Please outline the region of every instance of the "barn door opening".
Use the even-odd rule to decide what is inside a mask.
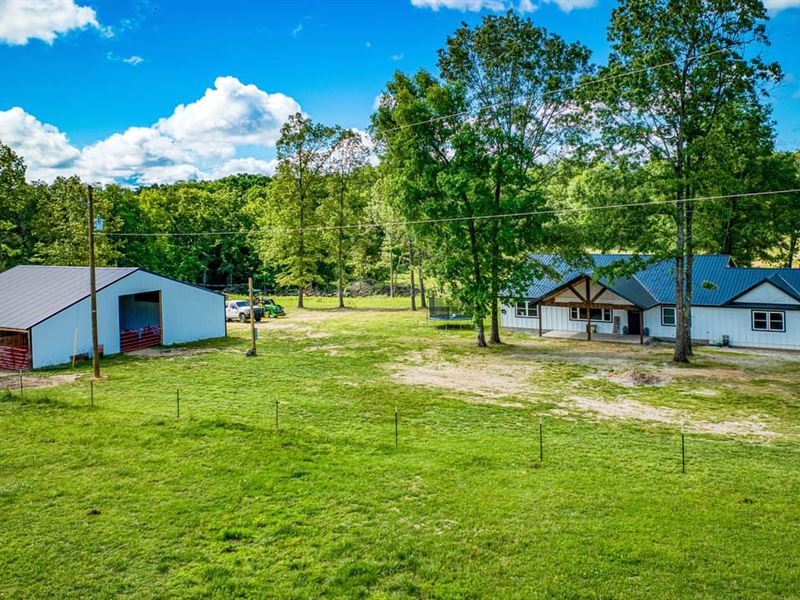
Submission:
[[[5,330],[0,330],[0,370],[31,370],[31,358],[28,331]]]
[[[128,295],[119,296],[120,348],[121,352],[130,352],[138,349],[160,345],[162,341],[161,302],[161,291],[152,291]]]

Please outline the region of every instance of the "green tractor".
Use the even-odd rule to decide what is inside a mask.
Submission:
[[[256,304],[261,306],[263,311],[263,315],[268,318],[273,318],[286,315],[285,311],[281,305],[277,304],[270,298],[266,298],[262,297],[257,300]]]

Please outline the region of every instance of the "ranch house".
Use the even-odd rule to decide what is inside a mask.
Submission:
[[[646,265],[634,273],[611,280],[600,271],[595,278],[595,270],[613,266],[616,261],[630,261],[631,255],[597,255],[591,256],[593,265],[585,269],[574,269],[552,256],[537,256],[533,259],[552,268],[560,277],[544,277],[531,282],[524,298],[504,299],[501,311],[502,326],[509,329],[534,331],[540,336],[644,343],[651,339],[674,340],[676,323],[674,261],[648,263],[648,257],[642,257]],[[692,338],[699,343],[761,348],[800,349],[800,269],[776,268],[739,268],[734,265],[731,257],[723,255],[697,255],[694,262],[691,325]]]
[[[89,358],[92,351],[91,332],[90,275],[88,267],[38,266],[18,266],[0,273],[0,369],[26,370],[67,363],[74,357]],[[131,351],[155,345],[180,343],[225,336],[224,297],[220,294],[136,268],[96,268],[98,338],[101,353],[107,355]]]

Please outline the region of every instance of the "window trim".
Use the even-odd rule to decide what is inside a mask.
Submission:
[[[538,303],[530,299],[526,299],[521,302],[515,302],[514,306],[515,312],[515,317],[520,318],[539,318],[539,307]],[[521,303],[525,305],[525,314],[520,314],[520,307]],[[536,313],[531,315],[531,312]]]
[[[751,312],[751,330],[755,332],[774,333],[786,333],[786,316],[785,311],[754,309]],[[763,313],[766,317],[766,328],[755,328],[755,317],[756,313]],[[782,327],[781,329],[771,328],[771,315],[780,313]]]
[[[661,306],[661,325],[665,327],[676,327],[677,323],[677,310],[676,306],[666,305]],[[673,323],[666,323],[664,317],[664,313],[665,309],[669,309],[673,311]]]
[[[603,318],[597,319],[591,318],[592,323],[609,323],[613,322],[613,309],[609,308],[596,308],[596,307],[589,310],[600,310],[602,315],[605,316],[606,310],[608,314],[608,319]],[[581,318],[580,311],[586,309],[583,307],[571,306],[569,309],[569,321],[587,321],[587,318]],[[577,317],[573,317],[573,310],[577,311]],[[591,312],[589,312],[587,316],[591,316]]]

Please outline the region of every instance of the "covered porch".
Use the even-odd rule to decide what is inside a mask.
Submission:
[[[652,340],[645,335],[644,318],[644,309],[641,303],[635,301],[636,290],[630,289],[631,295],[619,289],[612,289],[604,283],[592,280],[588,275],[583,274],[567,282],[539,299],[537,303],[537,313],[542,317],[538,319],[538,334],[543,337],[595,341],[644,344]],[[547,310],[558,311],[560,317],[547,319]],[[542,321],[550,321],[550,327]]]

